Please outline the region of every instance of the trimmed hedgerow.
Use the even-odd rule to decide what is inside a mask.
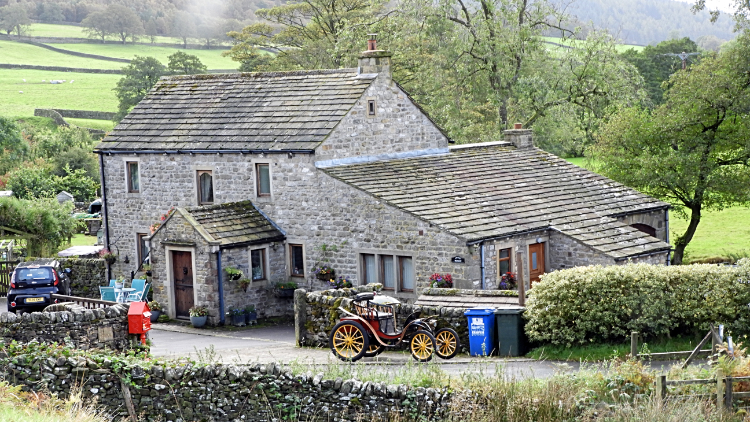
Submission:
[[[532,341],[567,345],[611,341],[622,342],[633,330],[642,333],[648,338],[665,335],[692,334],[707,330],[711,323],[723,323],[734,336],[745,335],[750,331],[750,259],[742,259],[735,267],[709,265],[663,266],[640,264],[580,267],[558,271],[544,275],[529,293],[525,315],[527,319],[526,332]]]

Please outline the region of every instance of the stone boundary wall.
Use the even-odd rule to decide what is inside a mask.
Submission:
[[[60,53],[80,57],[101,60],[123,63],[129,64],[131,60],[99,55],[78,52],[70,50],[62,49],[55,47],[50,46],[46,44],[34,41],[28,40],[20,40],[20,42],[32,45],[43,48]]]
[[[323,379],[323,373],[294,375],[277,364],[253,364],[248,366],[198,365],[192,363],[148,364],[124,364],[113,358],[103,358],[94,354],[66,356],[61,349],[56,352],[31,351],[25,354],[0,349],[0,374],[12,384],[24,386],[24,390],[46,390],[65,399],[76,386],[83,386],[81,391],[85,403],[94,401],[114,416],[128,418],[128,406],[134,410],[133,420],[188,421],[199,420],[222,421],[263,421],[287,419],[296,420],[318,419],[332,421],[383,421],[397,419],[406,421],[417,419],[421,421],[439,420],[446,416],[452,395],[446,388],[440,389],[338,379]],[[126,402],[128,395],[133,406]]]
[[[90,119],[99,120],[106,120],[110,121],[114,119],[116,113],[112,112],[94,111],[83,110],[63,109],[52,109],[60,114],[64,119],[65,117],[70,118]]]
[[[71,283],[72,296],[99,299],[100,297],[99,286],[103,286],[108,285],[106,260],[97,258],[57,258],[63,268],[71,268],[71,273],[70,275]]]
[[[338,310],[339,307],[352,311],[352,299],[357,293],[381,289],[381,284],[371,284],[366,286],[359,286],[355,288],[307,292],[303,289],[296,289],[294,304],[296,341],[298,346],[329,347],[328,340],[329,333],[340,319],[343,313]],[[402,329],[403,323],[410,314],[418,309],[422,311],[421,317],[434,316],[439,316],[440,320],[437,329],[447,326],[456,330],[460,339],[462,352],[468,351],[469,344],[467,319],[464,315],[465,308],[458,308],[419,306],[402,303],[396,306],[396,321],[397,329]]]
[[[130,348],[127,317],[128,305],[117,305],[101,309],[87,309],[71,303],[62,303],[46,308],[55,311],[25,313],[21,315],[7,312],[0,313],[0,338],[9,341],[14,340],[23,343],[31,342],[67,344],[79,350],[100,349],[107,348],[117,350],[125,350]]]
[[[51,118],[57,126],[69,127],[69,125],[64,119],[57,111],[50,109],[34,109],[34,116]]]
[[[25,36],[20,39],[14,36],[9,36],[5,34],[0,34],[0,40],[23,42],[30,41],[40,43],[82,44],[115,44],[122,45],[121,41],[113,40],[106,40],[102,43],[102,39],[67,37],[47,37]],[[183,50],[183,46],[182,42],[168,43],[132,42],[128,42],[127,45],[143,45],[175,48]],[[229,50],[232,46],[218,45],[212,45],[210,50]],[[199,44],[191,44],[187,44],[188,49],[197,49],[206,50],[205,45]],[[269,52],[275,52],[275,50],[268,48],[259,48]]]
[[[16,64],[0,64],[0,69],[20,69],[41,70],[65,72],[83,73],[106,74],[122,74],[122,71],[117,69],[98,69],[80,68],[76,68],[53,66],[24,65]]]

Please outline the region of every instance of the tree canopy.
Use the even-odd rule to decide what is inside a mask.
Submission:
[[[18,38],[26,33],[31,23],[26,10],[21,4],[11,4],[0,8],[0,29],[4,30],[9,35],[14,32]]]
[[[118,4],[110,4],[106,9],[90,13],[82,22],[85,31],[91,38],[100,38],[103,42],[107,36],[116,36],[124,45],[129,37],[134,42],[135,37],[144,33],[145,31],[141,20],[135,12],[131,8]]]
[[[134,107],[143,99],[148,92],[158,81],[160,77],[167,74],[167,69],[163,64],[153,57],[148,57],[136,56],[129,65],[123,68],[124,76],[117,83],[115,90],[119,102],[118,111],[116,118],[119,121]]]
[[[609,177],[676,205],[678,212],[687,211],[690,219],[687,229],[673,241],[675,248],[673,263],[682,263],[685,248],[693,238],[704,210],[718,209],[750,201],[750,102],[750,35],[744,34],[729,48],[719,54],[707,57],[697,64],[673,74],[668,81],[663,104],[653,110],[636,107],[624,108],[604,127],[593,151],[597,159],[602,162],[602,171]]]
[[[168,57],[168,69],[170,74],[181,74],[185,75],[196,74],[202,74],[206,73],[207,68],[200,60],[197,56],[184,53],[178,51]]]
[[[72,217],[73,204],[69,202],[61,204],[55,199],[24,200],[11,197],[0,197],[0,225],[31,234],[32,238],[27,240],[27,256],[53,256],[76,232],[79,222]]]

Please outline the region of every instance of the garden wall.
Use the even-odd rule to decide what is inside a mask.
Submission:
[[[254,364],[247,366],[201,365],[190,363],[136,361],[106,355],[73,353],[68,349],[30,346],[10,346],[0,350],[0,374],[11,383],[38,391],[44,389],[63,398],[67,397],[76,385],[81,385],[85,403],[94,401],[113,414],[128,417],[128,408],[145,420],[188,421],[198,420],[227,421],[234,420],[253,421],[321,419],[331,421],[390,420],[399,412],[403,419],[435,420],[446,414],[450,396],[447,390],[338,379],[323,379],[323,373],[294,375],[277,364]]]
[[[108,348],[118,350],[124,350],[129,348],[127,316],[128,309],[126,305],[117,305],[101,309],[86,309],[77,305],[65,303],[52,306],[60,310],[53,312],[35,312],[18,315],[6,312],[0,313],[0,337],[8,342],[13,340],[24,343],[32,342],[67,344],[77,349],[86,350],[97,348]]]
[[[57,258],[63,268],[71,268],[71,275],[70,273],[72,296],[100,299],[99,286],[108,286],[106,262],[102,259],[94,258]]]
[[[303,289],[296,290],[294,303],[295,309],[295,327],[296,341],[299,346],[328,347],[328,335],[343,314],[338,309],[339,306],[351,311],[351,300],[357,293],[381,289],[381,284],[371,284],[366,286],[360,286],[356,288],[307,292]],[[438,315],[441,321],[437,328],[449,326],[459,333],[462,351],[467,351],[469,346],[467,320],[464,314],[465,308],[440,307],[401,304],[396,307],[397,328],[402,328],[402,324],[411,313],[421,309],[423,317]]]
[[[26,65],[18,64],[0,64],[0,68],[9,69],[23,69],[40,70],[64,72],[83,73],[106,74],[122,74],[123,72],[117,69],[101,69],[81,68],[77,68],[54,66]]]

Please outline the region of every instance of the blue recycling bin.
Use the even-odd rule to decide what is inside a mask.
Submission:
[[[470,356],[487,356],[492,354],[496,349],[495,332],[495,308],[472,308],[465,311],[468,320],[470,351]]]

